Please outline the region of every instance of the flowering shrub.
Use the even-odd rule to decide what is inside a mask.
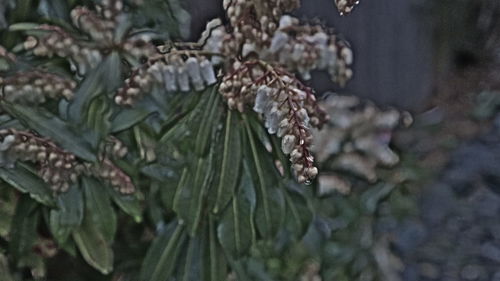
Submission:
[[[12,281],[46,277],[52,280],[84,280],[86,275],[98,280],[224,280],[235,276],[242,281],[253,276],[244,258],[263,245],[271,245],[280,237],[300,241],[317,212],[313,205],[319,171],[312,147],[325,137],[317,134],[316,130],[337,128],[341,119],[351,123],[342,130],[374,122],[391,131],[401,118],[398,112],[368,114],[365,119],[356,117],[358,113],[336,118],[339,111],[355,112],[357,104],[339,108],[326,101],[327,111],[307,83],[313,70],[326,71],[333,81],[342,86],[352,77],[353,54],[348,44],[323,26],[302,24],[289,13],[300,6],[300,1],[226,0],[223,4],[228,20],[211,20],[198,42],[181,42],[187,17],[177,1],[137,1],[103,0],[80,7],[80,1],[71,1],[71,11],[64,1],[40,1],[38,10],[45,18],[36,24],[10,19],[7,35],[23,41],[10,40],[7,48],[0,48],[1,79],[0,167],[2,211],[7,214],[0,235],[0,267]],[[387,148],[388,138],[374,150],[371,136],[379,130],[353,130],[344,136],[351,138],[365,137],[354,142],[357,149],[384,164],[396,164],[397,156]],[[357,1],[335,1],[342,13],[349,13]],[[339,152],[328,145],[325,151],[317,150],[321,165],[327,156]],[[69,261],[77,265],[76,274],[53,265]],[[27,21],[32,13],[17,1],[13,9],[23,10]],[[99,272],[110,277],[106,278],[80,265],[82,260]],[[314,183],[313,189],[301,185]]]

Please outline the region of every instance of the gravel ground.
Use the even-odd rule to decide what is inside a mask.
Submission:
[[[470,280],[500,281],[500,116],[496,123],[489,132],[465,143],[451,154],[451,159],[442,172],[440,178],[428,187],[421,196],[420,211],[420,219],[407,221],[400,225],[396,231],[393,245],[395,252],[399,254],[406,265],[403,274],[402,279],[406,281],[435,281]]]

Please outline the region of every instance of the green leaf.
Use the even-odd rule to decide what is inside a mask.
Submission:
[[[242,179],[241,187],[237,195],[233,197],[232,201],[222,214],[221,220],[218,226],[218,238],[225,251],[230,254],[234,259],[245,255],[255,239],[255,234],[253,222],[256,202],[256,194],[249,174],[245,172]]]
[[[190,235],[194,236],[202,220],[206,197],[213,174],[212,166],[213,164],[213,153],[210,153],[207,159],[199,159],[194,167],[191,166],[188,173],[195,176],[186,180],[184,185],[179,185],[174,198],[173,207],[174,211],[178,214],[179,219],[183,221],[186,225],[187,230]]]
[[[104,274],[110,274],[113,268],[113,251],[110,244],[101,231],[98,226],[93,223],[91,219],[86,216],[83,221],[82,225],[73,232],[73,238],[80,252],[87,263],[99,271]]]
[[[232,111],[228,111],[227,117],[223,151],[222,164],[220,171],[219,184],[218,182],[216,202],[212,212],[217,213],[225,207],[234,195],[234,193],[240,173],[242,163],[241,159],[242,155],[240,129],[239,130],[240,122],[236,114]]]
[[[17,163],[16,167],[11,169],[7,168],[0,168],[0,178],[18,190],[23,193],[28,193],[30,197],[39,202],[45,205],[54,206],[55,202],[51,194],[50,189],[45,182],[36,175],[31,172],[25,165],[21,163]]]
[[[112,93],[118,85],[121,77],[120,68],[120,55],[116,52],[112,52],[104,61],[91,72],[80,85],[75,94],[75,98],[71,103],[69,107],[69,117],[74,123],[79,124],[88,117],[87,113],[93,99],[101,94]]]
[[[302,237],[306,232],[313,218],[313,214],[311,209],[309,208],[308,203],[306,198],[300,191],[294,190],[288,190],[284,192],[286,203],[286,212],[285,219],[286,217],[285,225],[288,230],[295,236],[298,238]]]
[[[7,257],[4,255],[0,253],[0,273],[2,273],[0,276],[0,281],[16,281],[10,272]]]
[[[277,181],[278,177],[277,171],[270,158],[262,148],[261,146],[258,147],[248,122],[247,116],[243,116],[245,121],[245,126],[248,143],[246,153],[244,157],[247,166],[250,170],[256,191],[257,196],[256,217],[256,226],[263,237],[270,238],[276,235],[283,223],[285,212],[285,201],[283,193],[279,188]]]
[[[110,242],[113,241],[116,232],[117,224],[117,219],[116,214],[109,197],[109,193],[104,189],[108,188],[106,187],[96,180],[86,177],[82,177],[82,185],[85,198],[85,215],[89,222],[91,222],[95,227],[102,234],[106,241]]]
[[[96,97],[91,103],[88,110],[86,124],[85,122],[83,136],[89,141],[94,149],[98,149],[101,141],[107,137],[111,128],[111,123],[110,119],[111,115],[111,109],[106,98],[102,97]]]
[[[196,116],[194,120],[192,119],[190,123],[195,125],[196,128],[198,128],[196,138],[195,147],[195,151],[197,155],[202,155],[206,154],[209,146],[213,128],[218,125],[218,113],[220,113],[219,94],[216,87],[214,87],[210,90],[212,91],[209,95],[209,99],[207,104],[201,113],[201,116]]]
[[[217,235],[217,231],[216,227],[215,218],[211,215],[209,215],[209,222],[207,226],[208,227],[207,236],[209,236],[205,238],[204,249],[205,247],[204,256],[204,280],[216,281],[219,280],[225,280],[227,277],[227,262],[223,250],[218,242]]]
[[[41,25],[37,23],[31,23],[25,22],[23,23],[16,23],[9,26],[9,31],[21,31],[32,30],[36,29]]]
[[[257,193],[257,203],[255,215],[256,226],[259,231],[261,235],[267,238],[273,238],[279,231],[284,223],[285,217],[285,202],[284,195],[282,190],[275,187],[270,187]],[[268,210],[265,209],[267,205]]]
[[[43,16],[50,19],[68,20],[69,10],[66,0],[41,0],[38,7],[38,12]]]
[[[59,244],[64,244],[67,239],[73,230],[79,226],[80,226],[83,219],[84,209],[84,203],[83,196],[77,184],[73,184],[68,191],[59,195],[57,199],[57,203],[58,209],[50,211],[49,227],[54,237]]]
[[[247,114],[246,116],[249,124],[257,138],[260,142],[265,148],[270,153],[273,149],[272,137],[270,136],[265,128],[262,124],[258,119],[256,114]],[[279,148],[278,151],[281,151],[281,148]]]
[[[18,119],[28,127],[36,131],[45,137],[47,137],[55,141],[65,149],[88,161],[94,162],[97,160],[95,155],[90,148],[88,143],[85,142],[80,135],[75,133],[68,124],[51,113],[41,108],[36,108],[28,107],[2,102],[1,104],[3,109],[13,116]]]
[[[122,131],[128,129],[141,122],[153,113],[153,111],[143,108],[137,108],[135,107],[131,109],[124,109],[119,112],[113,119],[111,125],[111,132],[114,133]]]
[[[202,264],[203,246],[203,240],[201,236],[190,237],[187,245],[187,249],[184,250],[185,254],[183,258],[181,254],[180,264],[178,268],[177,280],[182,281],[203,280],[202,276],[203,270]]]
[[[141,223],[143,219],[142,214],[143,210],[140,199],[137,194],[135,195],[125,195],[121,194],[113,188],[107,188],[113,201],[117,204],[119,208],[127,214],[133,217],[136,223]]]
[[[162,233],[153,241],[143,262],[140,275],[140,280],[157,281],[166,281],[172,276],[177,265],[178,258],[181,250],[184,249],[185,243],[187,236],[184,230],[184,226],[174,222]]]
[[[40,213],[38,212],[37,203],[25,195],[19,199],[13,219],[9,236],[11,239],[9,242],[9,254],[17,261],[25,255],[30,254],[37,237],[37,226]]]

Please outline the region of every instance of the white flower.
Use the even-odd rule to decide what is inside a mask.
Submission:
[[[184,92],[186,92],[190,91],[189,79],[189,75],[187,71],[185,66],[181,66],[177,68],[177,80],[179,87],[180,90]]]
[[[216,83],[217,81],[212,63],[205,58],[201,61],[200,66],[201,70],[201,74],[203,78],[207,85],[211,85]]]
[[[280,31],[277,31],[274,35],[271,42],[271,46],[270,46],[269,50],[271,53],[275,53],[279,51],[287,44],[289,40],[289,36],[285,33]]]
[[[279,128],[277,132],[277,136],[279,137],[283,137],[290,129],[290,124],[289,120],[285,118],[280,123]]]
[[[283,153],[287,154],[287,155],[291,153],[293,150],[296,144],[296,137],[293,135],[285,135],[282,139],[282,149]]]
[[[305,50],[305,46],[302,44],[296,44],[293,48],[291,59],[296,62],[300,61],[302,58]]]
[[[2,140],[4,141],[0,142],[0,151],[4,151],[8,150],[15,141],[15,136],[13,135],[8,135]]]
[[[278,129],[279,129],[280,119],[281,112],[279,111],[277,103],[273,103],[273,107],[269,110],[265,112],[265,126],[268,130],[269,135],[270,134],[276,134]]]
[[[172,92],[177,91],[177,82],[175,68],[171,65],[167,65],[166,67],[165,65],[163,72],[165,88],[168,91]]]
[[[292,17],[288,15],[283,15],[280,19],[279,24],[279,28],[285,28],[287,27],[292,26],[294,21]]]
[[[155,79],[158,83],[163,83],[164,81],[164,79],[160,63],[156,62],[158,63],[154,63],[148,70],[148,71]]]
[[[270,90],[271,90],[268,86],[262,85],[264,86],[259,87],[257,91],[255,102],[253,109],[255,112],[260,113],[264,113],[265,110],[270,101],[269,96]]]
[[[251,53],[255,51],[256,51],[256,47],[255,43],[248,43],[248,42],[244,44],[242,48],[242,56],[245,57],[249,55]]]
[[[193,58],[195,57],[190,57],[186,62],[187,73],[191,79],[192,82],[195,89],[195,90],[200,91],[204,89],[205,87],[202,79],[200,67],[198,60],[199,59]]]
[[[351,49],[349,48],[342,48],[341,53],[341,55],[347,65],[351,65],[353,62],[353,53]]]

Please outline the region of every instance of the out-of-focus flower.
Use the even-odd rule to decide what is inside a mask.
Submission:
[[[412,121],[411,116],[407,113],[392,109],[383,110],[369,102],[363,102],[355,96],[344,96],[332,95],[322,104],[330,115],[330,121],[325,125],[323,130],[314,132],[313,150],[324,169],[332,171],[332,173],[325,172],[319,179],[320,193],[328,194],[333,189],[345,194],[350,188],[350,182],[347,177],[341,176],[340,172],[348,172],[371,183],[375,182],[378,178],[376,170],[377,167],[392,167],[400,161],[399,156],[390,147],[391,138],[394,130],[401,126],[409,126]]]

